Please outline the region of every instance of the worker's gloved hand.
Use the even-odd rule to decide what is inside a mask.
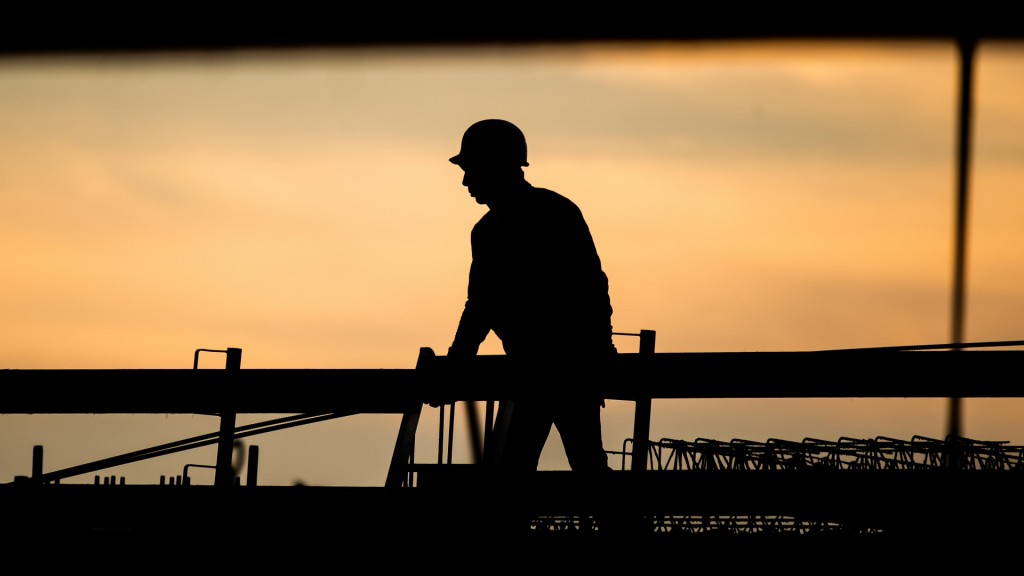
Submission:
[[[450,361],[464,361],[477,355],[478,350],[478,346],[474,346],[463,344],[454,344],[448,348],[447,357]]]
[[[469,359],[475,355],[474,351],[463,350],[453,346],[448,348],[447,361],[447,376],[453,376],[457,379],[462,370],[468,365]],[[456,400],[450,398],[441,397],[432,399],[427,402],[430,407],[436,408],[448,404],[454,404]],[[452,379],[448,378],[449,382]]]

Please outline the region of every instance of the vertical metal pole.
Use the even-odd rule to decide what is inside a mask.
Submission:
[[[215,486],[223,488],[234,486],[234,472],[231,465],[234,445],[233,439],[236,417],[235,412],[222,412],[221,416],[215,478]],[[228,347],[227,351],[226,370],[239,370],[241,363],[241,349]]]
[[[241,356],[242,350],[238,348],[226,348],[226,369],[232,370],[236,370],[240,369],[241,363]]]
[[[655,346],[656,332],[652,330],[640,330],[640,354],[653,354],[655,351]]]
[[[509,399],[498,401],[497,411],[490,440],[484,448],[483,459],[483,465],[494,470],[500,463],[503,453],[504,444],[507,437],[507,432],[514,408],[515,402]]]
[[[32,457],[32,477],[37,478],[41,477],[43,473],[43,446],[39,445],[35,445],[33,448]]]
[[[635,409],[633,439],[633,450],[631,464],[631,470],[641,472],[646,470],[647,454],[649,442],[651,411],[651,397],[646,394],[646,381],[637,386],[638,394],[635,400]],[[655,350],[655,342],[656,332],[652,330],[640,330],[640,355],[653,355]]]
[[[256,486],[257,484],[258,469],[259,463],[259,446],[248,446],[247,467],[246,486]]]
[[[452,464],[452,457],[453,443],[455,419],[455,413],[456,403],[453,401],[449,415],[447,458],[447,463]]]
[[[466,407],[467,420],[470,437],[472,456],[472,463],[479,464],[483,462],[483,458],[488,430],[486,423],[484,427],[483,438],[481,438],[480,424],[477,409],[477,401],[468,399],[465,403]],[[451,463],[451,435],[449,438],[449,463]]]
[[[490,440],[492,429],[494,425],[495,409],[495,402],[492,400],[487,400],[485,406],[483,440],[483,444],[485,447]],[[483,450],[478,450],[478,462],[482,461],[482,456]]]
[[[955,345],[963,342],[965,300],[968,206],[969,165],[970,161],[973,81],[973,62],[977,39],[969,35],[958,38],[961,71],[959,99],[956,222],[956,233],[954,267],[954,278],[952,308],[952,331],[951,340]],[[948,424],[947,435],[959,438],[961,431],[960,397],[952,397],[949,404]]]
[[[443,464],[444,445],[443,441],[444,437],[446,404],[442,403],[438,406],[439,410],[439,425],[438,444],[437,465]]]

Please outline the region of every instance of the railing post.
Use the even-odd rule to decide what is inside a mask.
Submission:
[[[43,445],[36,445],[33,447],[32,458],[32,478],[39,480],[43,473]]]
[[[226,488],[234,486],[234,472],[232,466],[232,458],[234,446],[234,433],[236,417],[235,412],[228,411],[219,413],[221,417],[215,475],[215,486]],[[227,358],[225,368],[229,370],[239,370],[241,363],[241,348],[228,348],[226,352]]]
[[[257,480],[259,461],[259,446],[249,446],[248,449],[246,486],[257,486]]]
[[[635,401],[635,409],[633,439],[633,449],[631,463],[631,470],[641,472],[646,470],[647,455],[649,443],[651,412],[651,398],[647,390],[646,382],[640,382],[636,387],[638,391]],[[654,355],[656,332],[652,330],[640,330],[640,354],[645,355]]]

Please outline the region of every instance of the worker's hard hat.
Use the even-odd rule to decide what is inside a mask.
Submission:
[[[463,167],[468,165],[481,164],[493,165],[498,164],[513,164],[517,166],[528,166],[527,157],[527,147],[525,137],[521,130],[514,124],[505,120],[495,119],[487,119],[476,122],[467,129],[463,135],[460,152],[449,161]]]

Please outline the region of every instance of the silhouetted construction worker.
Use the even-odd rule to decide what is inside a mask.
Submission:
[[[604,363],[617,353],[612,340],[611,307],[608,282],[587,223],[577,205],[557,192],[532,186],[525,178],[523,167],[528,166],[526,139],[518,127],[506,120],[488,119],[472,124],[463,135],[460,152],[449,160],[464,170],[462,183],[477,202],[490,208],[471,231],[472,257],[467,300],[448,356],[455,359],[473,356],[491,330],[499,339],[521,382],[513,403],[503,403],[498,411],[512,407],[507,433],[498,464],[499,469],[513,474],[534,471],[553,424],[560,434],[570,467],[577,472],[603,472],[610,469],[602,441],[601,412],[604,401],[594,382],[604,371]]]

